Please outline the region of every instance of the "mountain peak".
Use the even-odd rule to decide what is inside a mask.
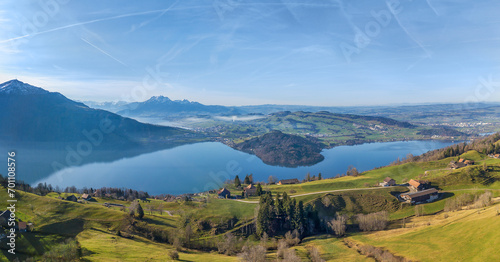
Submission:
[[[145,102],[158,102],[156,103],[170,102],[171,100],[167,97],[161,96],[162,95],[158,96],[153,96],[148,100]]]
[[[0,84],[0,94],[26,95],[45,94],[49,93],[49,91],[43,89],[38,87],[33,86],[23,82],[16,79],[14,79]]]

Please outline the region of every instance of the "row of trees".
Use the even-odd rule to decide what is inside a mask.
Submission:
[[[456,197],[446,200],[444,210],[447,212],[459,210],[464,206],[472,205],[475,208],[481,208],[490,205],[492,200],[492,195],[491,191],[486,191],[485,193],[472,195],[467,193],[459,195]]]
[[[411,162],[419,162],[434,161],[450,157],[458,156],[466,152],[471,150],[475,150],[481,153],[486,154],[500,154],[500,144],[496,143],[500,140],[500,133],[497,133],[481,139],[477,139],[469,143],[462,143],[431,151],[430,151],[419,156],[414,156],[410,155],[403,160],[396,161],[396,162],[392,164],[399,164]]]

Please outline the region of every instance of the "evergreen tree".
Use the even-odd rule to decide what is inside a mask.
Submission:
[[[249,177],[249,183],[252,184],[254,183],[253,176],[253,174],[250,174]]]
[[[322,175],[320,172],[318,175],[318,180],[322,180]]]
[[[307,181],[311,181],[311,178],[310,173],[307,173],[305,180]]]
[[[144,212],[142,207],[138,202],[137,205],[136,214],[139,219],[142,219],[144,216]]]
[[[256,194],[259,196],[261,196],[263,192],[263,191],[262,187],[259,183],[256,188]]]
[[[244,184],[250,184],[250,180],[248,174],[247,174],[244,179]]]
[[[261,236],[265,233],[270,233],[275,230],[271,226],[275,217],[274,202],[271,194],[263,194],[259,201],[259,209],[256,220],[257,236]]]
[[[235,187],[237,187],[237,188],[241,186],[241,182],[238,175],[237,174],[234,180]]]

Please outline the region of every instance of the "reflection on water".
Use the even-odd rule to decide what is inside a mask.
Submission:
[[[108,151],[97,151],[92,153],[92,160],[80,166],[68,167],[58,171],[54,171],[50,164],[55,155],[61,155],[60,151],[40,149],[30,150],[23,149],[19,150],[19,177],[30,183],[44,182],[63,187],[69,186],[84,187],[123,187],[146,191],[152,194],[168,193],[177,194],[203,191],[219,187],[226,179],[233,179],[237,174],[242,178],[247,174],[252,173],[255,180],[266,181],[271,174],[279,179],[294,178],[303,179],[308,172],[314,175],[321,173],[323,177],[330,177],[344,173],[351,164],[362,171],[389,164],[398,158],[404,157],[408,154],[418,155],[431,150],[444,147],[453,144],[452,142],[434,141],[410,141],[402,142],[374,143],[351,146],[343,146],[322,150],[325,160],[313,166],[292,168],[273,166],[267,165],[255,156],[232,149],[220,143],[208,142],[186,145],[158,151],[140,151],[130,152]]]

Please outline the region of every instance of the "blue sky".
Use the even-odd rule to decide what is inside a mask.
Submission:
[[[0,82],[15,78],[79,100],[114,101],[118,100],[143,101],[154,95],[163,95],[175,99],[187,99],[209,104],[240,105],[273,103],[333,106],[399,104],[439,102],[500,101],[500,86],[483,82],[500,82],[500,1],[450,1],[442,0],[412,1],[343,1],[339,0],[307,1],[294,0],[266,1],[217,0],[213,1],[101,1],[43,0],[38,1],[1,1],[0,9]]]

